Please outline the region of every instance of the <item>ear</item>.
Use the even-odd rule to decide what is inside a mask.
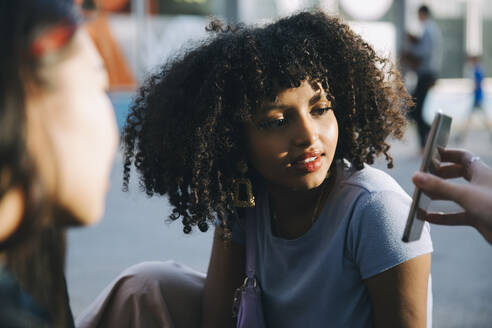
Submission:
[[[0,200],[0,243],[6,240],[16,231],[20,224],[23,216],[24,210],[24,196],[20,188],[11,188]]]

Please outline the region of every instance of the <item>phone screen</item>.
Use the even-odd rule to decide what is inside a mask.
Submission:
[[[436,114],[424,148],[424,155],[420,170],[420,171],[430,173],[435,173],[435,169],[440,166],[441,160],[439,151],[439,147],[445,148],[447,144],[449,137],[452,118],[439,111]],[[410,242],[420,239],[421,234],[424,222],[418,218],[419,209],[426,211],[430,204],[431,200],[429,197],[422,193],[420,189],[416,187],[413,195],[413,199],[402,240],[405,242]]]

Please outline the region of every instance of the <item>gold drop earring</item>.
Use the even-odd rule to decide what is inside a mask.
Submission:
[[[240,160],[236,166],[241,175],[241,177],[234,179],[234,197],[233,202],[234,206],[243,208],[248,207],[255,207],[255,198],[253,194],[252,185],[251,180],[245,176],[248,170],[247,164],[244,160]]]

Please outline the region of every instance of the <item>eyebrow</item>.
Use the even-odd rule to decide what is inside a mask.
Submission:
[[[312,97],[309,101],[309,105],[311,106],[317,103],[321,98],[321,91],[320,91]]]
[[[316,94],[312,96],[308,103],[311,106],[315,104],[319,101],[321,100],[321,89],[317,89],[319,90],[316,90]],[[269,104],[264,107],[264,110],[269,110],[274,108],[285,109],[287,109],[291,107],[289,106],[276,104],[276,100],[275,102]]]

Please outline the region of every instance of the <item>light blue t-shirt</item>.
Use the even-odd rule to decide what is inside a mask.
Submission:
[[[412,200],[393,179],[384,172],[368,166],[358,172],[345,164],[338,166],[336,182],[318,218],[308,232],[293,241],[273,236],[271,229],[269,198],[265,189],[258,191],[256,196],[257,234],[257,277],[263,292],[263,307],[268,327],[372,327],[373,322],[371,301],[364,280],[413,258],[433,251],[428,224],[424,227],[421,240],[408,244],[401,241],[410,205]],[[233,229],[233,241],[244,243],[244,225],[236,225]],[[432,307],[431,287],[429,282],[428,313],[428,327],[431,327]]]

